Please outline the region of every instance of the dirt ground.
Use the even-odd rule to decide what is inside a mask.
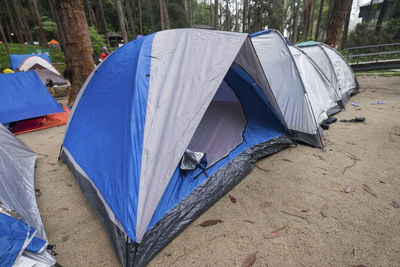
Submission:
[[[150,262],[149,266],[241,266],[247,255],[256,251],[255,266],[355,266],[361,264],[368,266],[400,266],[400,208],[394,208],[392,201],[400,204],[400,77],[359,77],[360,93],[352,98],[347,105],[347,110],[336,115],[337,119],[349,119],[359,116],[367,117],[365,122],[360,124],[336,122],[325,133],[325,149],[319,149],[301,145],[288,149],[259,161],[256,168],[228,194],[238,199],[235,205],[226,195],[188,227]],[[64,164],[57,163],[57,159],[65,128],[62,126],[17,136],[37,153],[37,166],[35,170],[36,186],[43,194],[37,199],[50,244],[56,244],[57,262],[64,266],[116,266],[120,265],[102,225],[85,198],[72,174]],[[265,239],[266,234],[287,225],[288,231],[273,239]],[[222,223],[203,228],[198,226],[203,220],[220,219]],[[385,105],[370,105],[375,101],[387,101]],[[363,184],[368,185],[372,194],[363,189]],[[359,108],[353,107],[350,102],[358,102]],[[344,192],[348,186],[352,186],[349,193]]]

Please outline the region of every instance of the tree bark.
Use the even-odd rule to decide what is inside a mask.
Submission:
[[[320,7],[318,15],[316,29],[315,36],[314,38],[316,42],[319,38],[319,34],[321,19],[324,3],[324,0],[320,0]]]
[[[247,21],[248,5],[248,1],[250,0],[244,0],[243,3],[243,9],[242,24],[243,32],[246,32],[247,30]]]
[[[167,2],[166,4],[165,0],[160,0],[162,3],[162,7],[161,11],[163,12],[163,17],[165,28],[166,29],[170,29],[170,25],[168,11]]]
[[[121,1],[119,0],[115,0],[117,12],[118,14],[120,28],[122,35],[124,44],[128,42],[128,40],[125,23],[123,10],[122,9]]]
[[[384,0],[380,11],[379,14],[375,30],[376,33],[379,33],[381,29],[383,20],[384,17],[387,9],[388,4],[388,0]]]
[[[215,0],[214,3],[214,29],[217,30],[219,29],[218,18],[218,13],[219,13],[218,11],[219,7],[218,0]]]
[[[86,79],[91,73],[94,68],[94,63],[92,55],[93,52],[83,5],[82,0],[52,0],[54,5],[55,11],[60,23],[57,27],[61,28],[65,38],[65,55],[67,67],[71,69],[72,73],[71,88],[71,92],[68,104],[72,106],[80,89],[83,85]]]
[[[348,11],[344,28],[343,33],[342,39],[341,42],[341,49],[344,49],[346,47],[348,34],[348,30],[350,21],[352,6],[352,2],[351,0],[348,7]]]
[[[234,31],[239,32],[239,21],[238,6],[238,0],[236,0],[235,5],[235,10],[236,8],[235,15],[235,24],[236,30]]]
[[[130,0],[125,0],[126,2],[127,15],[132,32],[134,38],[136,38],[135,24],[134,21],[132,9],[130,4]]]
[[[326,41],[325,42],[329,45],[335,48],[337,48],[339,43],[342,30],[345,23],[348,11],[348,9],[349,3],[353,0],[335,0],[328,28]]]
[[[231,30],[230,19],[230,13],[229,4],[229,0],[226,0],[226,30],[229,31]]]
[[[298,23],[300,12],[299,12],[301,1],[302,0],[297,0],[296,10],[295,13],[294,24],[293,37],[292,42],[294,45],[297,41],[298,29]]]
[[[0,32],[3,42],[4,45],[6,49],[8,55],[10,55],[10,51],[8,45],[6,37],[2,26],[1,21],[0,22]]]
[[[282,35],[284,35],[285,23],[285,0],[282,0],[281,3],[282,7],[281,14],[281,27],[280,32],[281,30]]]
[[[160,18],[161,30],[165,30],[164,12],[163,9],[163,0],[159,0],[160,10]]]
[[[143,34],[142,19],[142,13],[141,0],[138,0],[139,16],[140,32],[142,36]]]
[[[65,54],[66,49],[65,46],[65,39],[63,31],[63,28],[59,26],[61,23],[60,19],[55,9],[55,1],[57,0],[48,0],[51,12],[53,19],[53,21],[55,21],[57,25],[57,34],[60,44],[62,50]]]
[[[309,25],[310,31],[308,35],[308,37],[309,35],[311,39],[313,35],[314,18],[315,1],[316,0],[311,0],[311,9],[310,20]]]
[[[187,0],[188,15],[189,23],[189,28],[192,28],[193,26],[193,22],[192,9],[191,0]]]
[[[19,23],[14,7],[15,2],[8,0],[4,0],[6,6],[10,21],[11,29],[15,35],[17,39],[17,42],[23,44],[25,40],[23,35],[21,26]],[[10,2],[12,3],[10,7],[9,1]]]
[[[38,28],[39,28],[38,33],[39,31],[39,36],[41,45],[48,46],[47,40],[42,26],[42,22],[40,17],[39,10],[37,4],[37,0],[30,0],[34,14],[32,14],[35,18],[36,23],[35,23]]]
[[[97,28],[95,23],[94,20],[94,13],[92,8],[92,4],[90,0],[86,0],[87,12],[89,19],[89,25],[91,26],[95,26]]]

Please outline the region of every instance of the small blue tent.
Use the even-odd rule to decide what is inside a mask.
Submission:
[[[274,153],[292,144],[282,115],[270,88],[248,34],[190,29],[180,29],[160,32],[145,36],[123,46],[106,58],[87,80],[80,92],[71,113],[62,148],[61,157],[74,173],[83,190],[105,226],[123,266],[143,266],[190,223],[231,189],[250,172],[258,158]]]
[[[57,102],[48,91],[39,78],[36,73],[32,71],[21,72],[6,74],[0,74],[0,123],[7,123],[27,119],[65,111]]]
[[[9,58],[10,62],[10,65],[11,69],[15,71],[18,68],[22,65],[25,60],[33,56],[37,56],[42,58],[49,62],[51,65],[51,61],[48,55],[46,54],[10,54]]]

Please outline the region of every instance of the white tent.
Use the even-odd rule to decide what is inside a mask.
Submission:
[[[340,109],[337,102],[340,98],[335,91],[326,78],[311,60],[302,53],[294,48],[290,49],[281,34],[275,30],[266,30],[252,35],[252,40],[268,80],[289,128],[295,139],[318,147],[322,147],[321,137],[320,139],[321,130],[319,126],[328,116]]]
[[[342,98],[343,103],[346,104],[349,98],[353,95],[358,94],[358,84],[355,76],[351,68],[347,63],[340,53],[333,48],[325,44],[318,42],[311,41],[302,43],[296,45],[309,55],[320,68],[328,78],[336,90],[340,91]]]
[[[33,56],[29,57],[20,65],[19,70],[22,71],[34,70],[35,68],[42,69],[46,69],[59,76],[61,76],[60,74],[55,67],[53,67],[51,63],[50,63],[44,59],[38,56]]]

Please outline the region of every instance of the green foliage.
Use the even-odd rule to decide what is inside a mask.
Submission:
[[[48,48],[41,46],[33,45],[17,44],[11,43],[13,44],[8,44],[10,51],[11,54],[28,54],[33,49],[49,49],[50,51],[50,58],[53,64],[54,63],[64,63],[65,61],[64,53],[60,50],[52,48]],[[0,65],[3,67],[9,66],[9,59],[5,48],[3,44],[0,44]]]
[[[102,52],[102,47],[106,46],[105,38],[100,34],[98,32],[96,28],[92,26],[90,28],[89,26],[89,31],[93,49],[93,52],[98,55],[100,55]]]

